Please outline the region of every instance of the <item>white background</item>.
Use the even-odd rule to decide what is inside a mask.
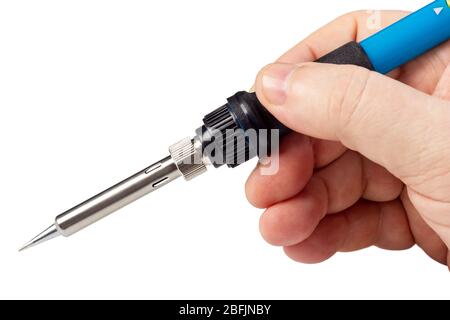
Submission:
[[[17,253],[18,246],[52,223],[55,215],[166,155],[169,144],[193,133],[204,114],[221,105],[230,94],[251,86],[257,71],[311,32],[340,14],[357,9],[418,9],[429,1],[384,0],[322,1],[279,0],[275,1],[173,1],[59,1],[2,1],[0,7],[0,298],[450,298],[450,280],[447,268],[434,262],[417,248],[402,252],[389,252],[374,248],[351,254],[339,254],[321,265],[302,265],[289,260],[279,248],[271,247],[263,241],[258,232],[259,210],[252,208],[245,200],[244,183],[255,162],[248,163],[234,170],[224,168],[215,170],[189,183],[180,180],[144,198],[70,238],[58,238],[23,253]]]

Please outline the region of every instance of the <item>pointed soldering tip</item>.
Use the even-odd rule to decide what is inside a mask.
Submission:
[[[46,241],[51,239],[59,235],[58,229],[56,228],[55,224],[53,224],[28,242],[18,250],[20,252],[27,249]]]

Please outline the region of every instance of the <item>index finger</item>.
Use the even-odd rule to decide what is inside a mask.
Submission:
[[[315,32],[292,48],[280,57],[277,61],[292,64],[314,61],[335,49],[351,41],[361,41],[373,34],[406,16],[409,12],[401,11],[367,11],[357,11],[343,15]]]

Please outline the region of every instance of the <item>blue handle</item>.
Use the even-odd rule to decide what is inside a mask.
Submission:
[[[442,43],[450,39],[450,0],[437,0],[416,12],[411,14],[398,22],[366,39],[360,43],[372,63],[375,70],[381,73],[387,73],[392,70],[421,55]]]

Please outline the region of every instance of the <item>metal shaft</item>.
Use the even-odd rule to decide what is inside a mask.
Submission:
[[[176,165],[170,156],[169,156],[145,169],[76,206],[57,216],[55,220],[55,225],[59,233],[65,236],[68,236],[86,227],[145,195],[178,178],[181,174]]]
[[[68,236],[84,228],[132,202],[174,180],[182,175],[172,157],[168,156],[145,169],[128,178],[93,197],[72,208],[57,216],[54,223],[49,227],[25,244],[19,251],[32,247],[60,235]]]
[[[166,157],[143,170],[74,207],[57,216],[53,224],[28,242],[19,251],[29,248],[59,235],[68,236],[73,234],[132,202],[182,176],[187,180],[193,179],[206,171],[206,167],[203,161],[201,143],[196,139],[186,138],[169,147],[170,156]]]

